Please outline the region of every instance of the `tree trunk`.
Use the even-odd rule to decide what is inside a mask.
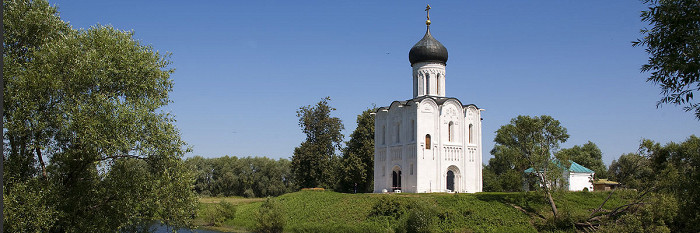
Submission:
[[[551,190],[549,188],[545,178],[544,179],[544,174],[539,174],[540,180],[543,186],[543,188],[550,204],[553,213],[555,217],[558,215],[558,211],[555,203],[553,199],[551,194]]]
[[[37,147],[35,148],[37,155],[42,171],[42,175],[44,179],[47,179],[47,174],[44,161],[43,160],[43,159],[40,148]]]

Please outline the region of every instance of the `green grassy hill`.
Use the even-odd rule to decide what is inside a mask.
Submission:
[[[587,217],[591,210],[597,208],[607,196],[608,192],[565,192],[556,195],[562,221],[552,223],[550,207],[541,195],[533,192],[523,193],[434,194],[347,194],[328,191],[299,191],[274,198],[284,214],[286,224],[284,230],[291,232],[392,232],[404,230],[412,213],[423,213],[431,219],[430,230],[436,232],[528,232],[547,231],[574,231],[568,224],[578,219]],[[256,199],[252,202],[238,201],[235,217],[224,221],[224,227],[229,226],[233,229],[253,229],[255,225],[255,216],[264,199]],[[605,205],[603,209],[610,209],[623,203],[631,193],[618,191]],[[201,205],[201,211],[216,205],[216,199],[207,198]]]

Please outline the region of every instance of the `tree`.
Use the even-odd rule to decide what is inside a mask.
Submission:
[[[669,224],[672,232],[696,232],[700,231],[700,209],[696,208],[700,202],[700,138],[692,135],[685,141],[681,143],[677,143],[671,142],[663,146],[650,140],[644,140],[640,146],[640,154],[650,160],[653,171],[653,180],[644,185],[652,188],[660,193],[668,194],[674,197],[678,202],[679,206],[689,208],[678,208],[678,212],[673,222]]]
[[[3,139],[8,143],[3,154],[4,173],[3,194],[13,198],[4,200],[6,217],[4,221],[7,230],[36,231],[104,232],[142,230],[156,219],[176,227],[189,226],[196,209],[196,197],[192,191],[193,175],[184,167],[181,158],[187,149],[174,125],[172,116],[159,110],[170,102],[167,94],[173,89],[170,75],[173,71],[167,57],[133,39],[133,32],[121,31],[108,26],[96,26],[86,30],[75,30],[61,20],[56,9],[43,0],[4,0],[3,80],[4,84]],[[31,205],[24,205],[24,198],[32,198]]]
[[[330,112],[336,110],[327,104],[331,97],[324,98],[314,106],[311,105],[302,107],[297,111],[297,117],[299,117],[299,125],[306,136],[306,140],[302,142],[300,146],[295,148],[291,163],[293,173],[298,184],[303,188],[308,188],[319,187],[330,188],[334,187],[337,181],[336,178],[337,159],[336,150],[340,150],[343,139],[341,132],[344,128],[343,124],[339,118],[330,116]]]
[[[700,90],[700,2],[696,0],[644,0],[643,2],[648,5],[648,10],[642,11],[641,18],[643,22],[647,22],[652,26],[651,30],[647,28],[642,29],[644,37],[633,42],[633,46],[646,46],[645,50],[650,56],[647,64],[643,65],[641,71],[646,72],[651,72],[651,76],[646,80],[659,85],[663,96],[656,106],[666,103],[677,105],[685,105],[684,111],[694,111],[696,118],[700,120],[700,103],[693,101],[694,93]]]
[[[620,156],[617,160],[613,160],[608,170],[608,174],[611,179],[621,183],[625,187],[635,189],[641,189],[647,184],[653,173],[650,161],[646,158],[636,153],[628,153]]]
[[[592,169],[595,173],[596,179],[601,178],[607,178],[607,170],[602,160],[602,153],[595,143],[589,141],[581,146],[576,145],[571,148],[561,150],[556,153],[558,153],[557,157],[569,159],[587,168]]]
[[[374,154],[374,115],[375,109],[368,109],[357,116],[357,127],[350,136],[352,138],[346,143],[347,147],[344,148],[339,177],[341,177],[340,186],[340,190],[347,192],[354,192],[357,185],[357,192],[373,192]]]
[[[490,159],[485,171],[491,172],[493,176],[491,180],[485,180],[485,187],[486,191],[496,191],[500,192],[502,191],[513,192],[522,191],[524,176],[524,172],[530,165],[524,160],[518,159],[518,155],[519,151],[515,148],[506,145],[496,144],[490,153],[495,157]],[[489,182],[492,184],[487,184]]]
[[[554,152],[559,148],[559,144],[566,141],[569,137],[566,129],[560,125],[560,122],[547,115],[543,115],[538,117],[521,116],[511,119],[510,124],[502,126],[496,131],[496,137],[493,139],[497,146],[502,146],[508,150],[512,150],[513,159],[523,161],[532,168],[539,182],[552,209],[554,216],[557,216],[557,210],[556,205],[552,197],[552,190],[555,186],[554,183],[561,177],[562,171],[561,165],[568,167],[565,160],[563,161],[559,160],[561,164],[555,164]]]

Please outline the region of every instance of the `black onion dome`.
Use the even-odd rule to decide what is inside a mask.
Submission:
[[[448,52],[446,48],[430,34],[429,26],[423,38],[414,45],[411,49],[409,53],[409,60],[412,66],[417,63],[422,62],[436,62],[441,63],[445,66],[448,59]]]

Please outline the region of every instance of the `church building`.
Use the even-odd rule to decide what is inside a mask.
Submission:
[[[405,101],[394,101],[387,107],[382,107],[377,110],[375,118],[374,192],[402,192],[419,193],[442,192],[466,192],[473,193],[482,191],[482,164],[481,109],[473,104],[463,104],[458,98],[446,97],[446,66],[448,58],[448,50],[430,34],[430,18],[428,14],[427,30],[423,38],[410,49],[409,60],[412,68],[413,98]]]

